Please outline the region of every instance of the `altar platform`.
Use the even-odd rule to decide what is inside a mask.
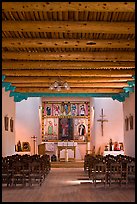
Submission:
[[[84,161],[82,160],[80,161],[67,161],[69,162],[61,161],[51,162],[51,169],[54,168],[84,168]]]

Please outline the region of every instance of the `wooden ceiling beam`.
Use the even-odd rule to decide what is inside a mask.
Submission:
[[[42,38],[38,39],[37,38],[31,39],[21,38],[3,38],[2,41],[2,47],[23,48],[77,48],[100,48],[135,48],[135,41],[133,40],[124,40],[126,39],[115,40],[109,39],[105,40],[101,39],[103,40],[95,39],[97,40],[92,40],[86,39],[88,40],[82,39],[46,39]]]
[[[76,70],[72,69],[62,70],[52,70],[54,69],[46,70],[38,70],[40,69],[34,70],[27,70],[29,69],[23,70],[8,70],[4,69],[6,70],[2,70],[2,74],[8,76],[29,76],[49,76],[60,77],[65,76],[72,77],[83,76],[87,77],[96,76],[104,76],[104,77],[108,76],[115,77],[113,76],[126,77],[132,77],[130,76],[135,75],[135,71],[134,69],[130,69],[116,70],[117,69],[111,70],[104,69],[100,70],[91,69],[83,70]]]
[[[103,82],[118,82],[118,83],[122,82],[133,81],[133,78],[131,77],[91,77],[93,76],[89,77],[72,77],[68,76],[70,77],[61,77],[62,82],[63,81],[67,81],[69,83],[92,83],[97,82],[95,83],[100,82],[100,83]],[[44,76],[29,77],[25,76],[27,77],[10,76],[6,76],[6,79],[5,77],[4,82],[19,83],[25,83],[23,84],[28,83],[52,83],[58,79],[57,77],[42,77]]]
[[[118,93],[123,92],[123,89],[121,88],[84,88],[86,87],[82,88],[72,88],[69,90],[63,90],[63,89],[60,91],[59,92],[54,90],[50,91],[52,90],[49,90],[49,88],[18,88],[18,86],[15,90],[15,92],[35,92],[39,93],[37,92],[42,93]]]
[[[129,85],[125,82],[100,82],[94,83],[96,82],[92,83],[85,83],[79,82],[81,83],[69,83],[69,85],[71,88],[78,87],[83,88],[81,87],[90,88],[103,88],[101,87],[106,88],[118,88],[129,87]],[[40,88],[44,87],[46,88],[50,86],[52,84],[48,82],[47,83],[45,82],[43,83],[12,83],[12,86],[18,87],[22,88],[20,87],[29,87],[27,88],[34,87]]]
[[[2,68],[3,70],[8,69],[8,70],[12,69],[13,70],[18,69],[16,70],[23,69],[27,69],[31,71],[31,69],[37,70],[35,69],[41,69],[41,71],[47,69],[45,70],[52,69],[54,70],[59,69],[87,69],[101,68],[99,69],[108,68],[135,68],[135,62],[130,62],[126,61],[122,62],[107,62],[109,61],[103,62],[93,62],[95,61],[89,62],[85,61],[87,62],[65,61],[13,61],[15,62],[8,60],[10,61],[3,61],[2,64]]]
[[[119,52],[72,52],[68,52],[62,53],[58,52],[50,53],[40,52],[42,53],[36,52],[37,53],[31,52],[32,53],[24,52],[2,52],[2,59],[7,60],[11,59],[22,60],[81,60],[86,61],[84,60],[93,61],[113,61],[111,60],[120,61],[127,61],[128,58],[128,61],[135,61],[135,52],[129,51],[131,52],[121,52],[117,51]]]
[[[133,22],[113,22],[95,21],[91,21],[93,22],[87,21],[41,21],[12,21],[8,20],[10,21],[3,21],[2,24],[2,31],[9,31],[28,32],[60,32],[71,33],[69,32],[75,33],[79,33],[77,32],[84,33],[96,33],[123,34],[134,34],[135,32],[135,23]]]
[[[39,11],[46,12],[67,11],[84,11],[103,12],[134,12],[135,10],[135,2],[16,2],[14,6],[12,2],[2,2],[2,10],[5,12],[13,12],[17,11],[20,12]]]

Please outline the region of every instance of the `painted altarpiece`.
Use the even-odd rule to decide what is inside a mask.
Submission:
[[[88,139],[89,132],[88,124],[89,120],[88,113],[89,115],[88,108],[88,102],[79,103],[73,102],[62,102],[56,103],[44,102],[43,105],[43,128],[42,141],[51,141],[62,140],[60,141],[66,140],[70,141],[71,140],[86,142]]]

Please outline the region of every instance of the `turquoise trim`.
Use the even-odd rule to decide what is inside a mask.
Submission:
[[[5,91],[13,91],[17,88],[14,86],[12,86],[10,82],[2,82],[2,87],[5,87]]]
[[[22,93],[28,96],[29,97],[110,97],[114,95],[113,93]]]
[[[126,92],[134,92],[134,87],[125,87],[122,89]]]
[[[131,81],[129,81],[127,82],[129,86],[130,87],[124,87],[123,90],[124,92],[116,94],[112,93],[24,93],[14,92],[16,88],[15,86],[12,86],[10,82],[6,82],[2,82],[2,87],[5,87],[5,91],[11,91],[9,96],[12,97],[13,95],[15,103],[16,102],[19,102],[25,99],[26,101],[28,98],[29,97],[85,97],[110,97],[114,100],[118,100],[120,102],[124,102],[126,97],[129,97],[129,93],[132,92],[134,92],[135,80]],[[3,74],[2,79],[2,81],[4,81],[5,77]],[[135,76],[132,77],[135,78]]]
[[[6,77],[5,75],[2,75],[2,83]]]
[[[127,82],[130,87],[136,86],[135,85],[135,80],[131,81],[129,81]]]
[[[12,84],[10,82],[2,82],[2,87],[8,87]]]

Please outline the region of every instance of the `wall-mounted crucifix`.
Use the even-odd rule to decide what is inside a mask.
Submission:
[[[101,127],[102,137],[103,135],[103,124],[104,122],[108,122],[108,120],[104,119],[105,115],[103,113],[103,109],[101,109],[101,114],[100,117],[102,118],[96,121],[101,122]]]

